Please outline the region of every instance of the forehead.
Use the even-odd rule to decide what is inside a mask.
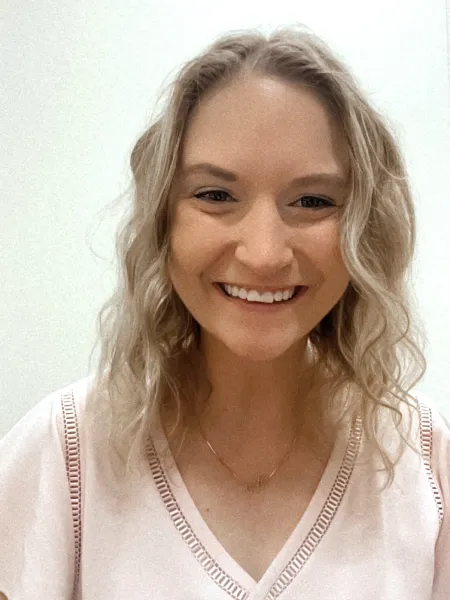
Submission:
[[[307,172],[320,166],[324,168],[346,171],[348,158],[345,136],[323,100],[310,88],[270,78],[251,76],[237,81],[211,92],[202,98],[192,114],[184,134],[181,156],[181,166],[195,162],[210,162],[231,164],[238,159],[240,164],[270,165],[271,169],[304,167]]]

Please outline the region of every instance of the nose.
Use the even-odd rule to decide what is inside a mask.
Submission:
[[[263,277],[269,277],[291,264],[293,258],[292,239],[292,231],[280,216],[277,206],[271,199],[267,201],[260,201],[256,202],[242,220],[238,229],[238,241],[235,254],[237,259],[246,267]]]

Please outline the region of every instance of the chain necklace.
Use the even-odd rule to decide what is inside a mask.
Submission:
[[[279,464],[272,472],[270,475],[259,475],[255,480],[246,483],[239,480],[234,472],[224,461],[215,450],[207,439],[204,433],[197,415],[195,415],[201,434],[210,449],[219,460],[231,473],[237,482],[244,487],[249,492],[259,492],[264,488],[265,488],[268,482],[283,464],[293,449],[300,433],[298,432],[293,441],[291,446]],[[311,391],[312,381],[311,381],[309,393]]]
[[[223,465],[232,473],[233,477],[237,480],[239,484],[244,486],[248,492],[259,492],[266,486],[268,482],[272,477],[278,470],[285,461],[292,450],[298,438],[298,433],[296,436],[290,448],[276,468],[272,472],[270,475],[259,475],[254,481],[246,483],[239,481],[239,480],[234,472],[223,460],[214,449],[208,440],[203,432],[200,422],[197,417],[198,424],[202,436],[211,450],[216,456]]]

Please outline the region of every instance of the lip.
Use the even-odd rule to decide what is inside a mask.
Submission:
[[[213,285],[217,290],[221,297],[237,307],[248,312],[261,313],[269,313],[282,311],[294,307],[303,297],[310,288],[306,286],[302,286],[298,293],[292,299],[288,301],[268,303],[249,302],[242,299],[228,296],[222,289],[218,283],[214,283]]]

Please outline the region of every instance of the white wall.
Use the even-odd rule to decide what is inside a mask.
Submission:
[[[449,301],[450,287],[450,183],[447,170],[450,159],[450,105],[446,11],[445,0],[380,0],[370,3],[348,0],[321,0],[311,3],[283,0],[269,2],[230,0],[225,3],[196,0],[151,1],[61,0],[36,2],[4,0],[0,21],[0,82],[1,145],[0,264],[2,279],[0,322],[0,436],[36,403],[51,392],[88,374],[88,357],[94,341],[96,314],[114,284],[115,268],[113,250],[114,218],[110,218],[97,229],[99,211],[119,194],[129,182],[128,159],[132,145],[151,113],[155,93],[185,59],[193,55],[223,31],[246,27],[271,28],[300,20],[326,39],[349,64],[374,103],[387,112],[400,133],[416,196],[419,230],[419,245],[416,265],[418,296],[427,322],[429,371],[418,387],[430,395],[448,416],[450,412],[450,396],[445,378],[450,371]],[[93,249],[100,257],[93,256],[89,244],[93,233]]]

